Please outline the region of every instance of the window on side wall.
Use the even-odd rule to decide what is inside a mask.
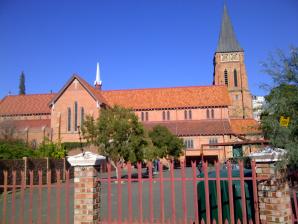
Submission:
[[[141,121],[144,121],[144,112],[141,112]]]
[[[217,144],[218,143],[218,139],[213,137],[214,138],[210,138],[209,140],[209,144]],[[217,148],[217,146],[209,146],[209,148]]]
[[[193,149],[194,148],[193,139],[184,139],[184,145],[186,149]]]
[[[149,119],[149,112],[145,112],[145,118],[147,122]]]
[[[192,111],[190,109],[188,112],[189,116],[190,121],[192,118]]]
[[[164,111],[162,111],[162,120],[166,120],[166,112]]]
[[[192,118],[192,111],[190,110],[185,110],[184,112],[184,116],[185,120],[189,119],[190,121]]]
[[[210,117],[210,113],[208,108],[206,111],[206,116],[208,120]]]

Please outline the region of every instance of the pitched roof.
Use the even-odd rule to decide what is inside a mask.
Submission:
[[[133,89],[129,90],[121,90],[101,91],[108,104],[112,106],[115,105],[123,106],[123,107],[135,109],[152,109],[175,108],[195,107],[226,106],[230,105],[230,100],[227,88],[226,86],[195,86],[191,87],[184,87],[162,88]]]
[[[161,125],[166,127],[174,134],[178,136],[188,136],[209,135],[213,135],[232,134],[232,130],[228,120],[190,120],[186,121],[177,121],[155,122],[145,122],[143,123],[145,127],[146,128],[151,129],[155,126],[157,125]]]
[[[29,95],[19,95],[7,96],[3,98],[0,104],[0,116],[11,115],[19,115],[38,114],[50,114],[50,109],[48,105],[48,104],[55,95],[56,94],[31,94]]]
[[[242,135],[251,134],[261,133],[260,126],[260,124],[254,119],[232,119],[230,120],[232,131],[236,134]]]
[[[224,5],[224,10],[222,19],[221,28],[218,44],[216,52],[236,52],[243,51],[238,42],[235,34],[233,28],[227,9],[226,5]]]
[[[75,79],[77,79],[80,83],[94,99],[95,100],[100,102],[103,103],[107,104],[106,100],[103,97],[101,91],[97,89],[92,86],[86,81],[78,75],[76,74],[74,74],[60,90],[52,100],[50,103],[51,104],[56,102],[64,92],[67,88],[73,81]]]

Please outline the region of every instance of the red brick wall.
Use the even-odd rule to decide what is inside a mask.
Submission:
[[[252,97],[249,90],[246,70],[244,60],[244,52],[236,52],[232,53],[216,53],[214,60],[214,85],[225,85],[224,74],[225,70],[227,70],[228,76],[228,88],[230,96],[233,105],[229,108],[229,114],[231,118],[243,118],[241,117],[249,118],[253,118],[252,111]],[[238,84],[235,88],[234,78],[234,68],[237,72],[237,76]],[[223,59],[226,55],[228,59]],[[234,59],[231,58],[234,57]]]

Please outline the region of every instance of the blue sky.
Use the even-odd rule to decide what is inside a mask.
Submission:
[[[12,94],[18,94],[19,74],[24,71],[26,78],[26,93],[40,93],[57,92],[70,77],[73,73],[77,73],[91,83],[95,80],[96,62],[100,61],[103,84],[103,89],[117,89],[201,85],[208,85],[212,84],[213,68],[213,56],[217,45],[223,8],[223,0],[211,0],[207,1],[193,0],[131,0],[63,1],[59,0],[43,1],[0,0],[0,98],[4,97],[10,90]],[[228,9],[238,40],[245,51],[246,64],[251,92],[257,95],[262,95],[267,92],[259,88],[260,83],[269,81],[268,77],[262,72],[261,62],[266,60],[269,52],[279,48],[287,51],[291,44],[298,46],[298,0],[262,0],[238,1],[226,0]]]

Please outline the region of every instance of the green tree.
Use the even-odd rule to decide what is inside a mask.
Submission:
[[[19,95],[25,95],[26,94],[25,85],[25,76],[23,71],[20,76],[19,89]]]
[[[169,156],[176,159],[179,158],[183,151],[182,150],[184,146],[183,144],[183,140],[172,134],[166,127],[160,125],[156,125],[149,133],[149,135],[152,141],[153,145],[154,146],[155,146],[157,150],[156,155],[161,158],[163,158]]]
[[[271,76],[272,80],[272,85],[266,85],[270,87],[270,93],[265,97],[266,101],[265,109],[261,117],[261,124],[265,137],[269,139],[273,147],[283,148],[287,150],[286,162],[290,165],[294,165],[298,164],[298,48],[292,47],[288,56],[281,51],[279,49],[275,55],[270,55],[268,62],[264,64],[265,72]],[[290,118],[290,122],[288,127],[281,126],[279,122],[281,116],[285,116]]]
[[[117,106],[110,108],[101,110],[99,118],[95,120],[91,117],[86,117],[82,130],[83,137],[91,143],[93,143],[99,146],[99,152],[108,158],[113,166],[116,168],[116,164],[130,161],[133,162],[142,161],[146,155],[150,156],[150,153],[145,154],[144,151],[148,148],[150,143],[143,126],[138,120],[137,116],[130,110]]]

